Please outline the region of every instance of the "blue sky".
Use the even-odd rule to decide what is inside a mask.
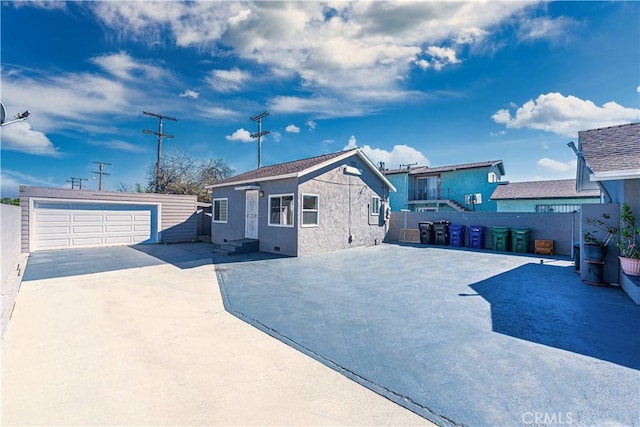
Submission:
[[[357,144],[375,162],[384,161],[389,169],[408,163],[436,166],[499,159],[504,160],[507,181],[574,178],[576,157],[566,145],[582,130],[640,121],[640,2],[350,2],[106,2],[1,2],[1,98],[9,116],[30,109],[29,120],[2,127],[1,164],[1,196],[17,196],[18,184],[69,188],[69,177],[96,178],[97,162],[107,162],[104,190],[116,190],[120,184],[147,183],[147,173],[156,160],[157,138],[143,133],[143,129],[157,130],[157,120],[142,115],[143,110],[179,118],[177,122],[166,121],[164,131],[176,136],[163,142],[163,153],[181,149],[196,158],[223,157],[238,173],[257,168],[257,142],[248,135],[258,130],[249,117],[269,110],[262,129],[272,132],[262,139],[262,165],[267,165],[337,151]],[[97,180],[83,181],[83,188],[97,188]]]

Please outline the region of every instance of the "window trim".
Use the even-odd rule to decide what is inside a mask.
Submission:
[[[381,198],[377,196],[372,196],[372,200],[371,204],[370,213],[373,216],[378,216],[380,215],[381,203]],[[374,200],[377,200],[377,205],[374,202]],[[377,208],[374,212],[374,206],[375,208],[377,206]]]
[[[268,204],[268,226],[278,227],[293,228],[295,225],[295,193],[285,193],[283,194],[275,194],[269,195]],[[282,197],[287,197],[290,196],[292,200],[293,205],[291,209],[292,213],[292,224],[284,224],[272,223],[272,199],[278,198],[282,201]]]
[[[319,200],[320,198],[319,194],[305,193],[301,193],[300,212],[300,227],[308,228],[311,227],[319,227],[319,218],[320,204]],[[315,197],[317,201],[316,204],[316,209],[304,209],[304,197],[306,196]],[[316,223],[312,224],[304,224],[304,212],[316,212]]]
[[[215,198],[213,199],[212,210],[212,222],[217,223],[228,223],[228,198]],[[225,219],[223,220],[218,219],[218,220],[215,219],[216,211],[216,202],[221,202],[224,201],[225,203],[225,210],[224,215]]]

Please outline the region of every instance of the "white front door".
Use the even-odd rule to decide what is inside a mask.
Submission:
[[[258,239],[258,210],[259,190],[246,190],[245,225],[245,238]]]

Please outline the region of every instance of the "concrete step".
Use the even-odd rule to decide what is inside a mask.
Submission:
[[[230,255],[246,253],[257,252],[259,251],[259,240],[253,239],[238,239],[236,240],[230,240],[216,248],[214,252],[220,255]]]

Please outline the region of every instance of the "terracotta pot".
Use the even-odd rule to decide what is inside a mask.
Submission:
[[[640,276],[640,259],[627,258],[623,257],[619,257],[621,267],[624,273],[631,276]]]

